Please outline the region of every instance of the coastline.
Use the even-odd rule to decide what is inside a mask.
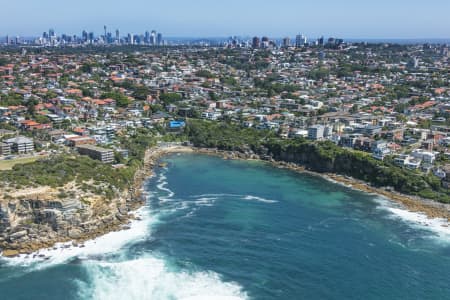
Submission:
[[[424,214],[430,219],[444,219],[448,222],[450,222],[450,204],[441,203],[429,199],[403,194],[398,192],[372,186],[366,182],[350,177],[332,173],[321,173],[308,170],[302,166],[294,163],[289,163],[282,161],[268,160],[262,159],[256,155],[250,155],[239,152],[231,151],[226,151],[214,149],[196,148],[195,153],[217,156],[226,159],[253,160],[267,163],[274,167],[282,169],[287,169],[299,173],[307,174],[320,177],[335,183],[343,185],[349,188],[364,192],[378,195],[403,206],[407,211]]]
[[[135,212],[146,204],[143,198],[143,185],[146,180],[152,176],[158,161],[162,156],[172,153],[193,152],[192,148],[179,146],[159,147],[160,146],[147,149],[144,156],[143,166],[136,171],[132,186],[127,190],[122,191],[119,197],[115,198],[109,206],[101,207],[101,210],[110,208],[114,209],[104,211],[102,216],[98,216],[94,219],[84,223],[80,220],[76,220],[78,225],[72,225],[62,232],[51,232],[51,229],[38,225],[36,230],[45,230],[41,234],[32,227],[20,226],[19,231],[5,233],[5,237],[1,239],[2,244],[0,256],[7,257],[15,257],[21,255],[31,255],[41,250],[55,248],[59,244],[63,244],[59,247],[64,248],[70,247],[69,242],[75,247],[84,247],[84,243],[105,235],[109,233],[128,229],[131,222],[136,219]],[[31,214],[28,210],[25,214]],[[89,228],[85,225],[89,222]],[[27,237],[33,235],[33,239]]]
[[[84,247],[83,243],[105,235],[111,232],[120,231],[129,229],[129,224],[136,219],[135,212],[146,204],[143,198],[143,185],[146,180],[154,175],[154,169],[159,166],[159,160],[166,155],[176,153],[192,153],[215,156],[225,159],[236,160],[244,160],[264,162],[276,168],[285,169],[300,173],[307,174],[320,177],[330,181],[362,192],[374,194],[384,197],[393,202],[402,205],[406,211],[420,213],[425,215],[430,219],[444,219],[450,223],[450,205],[437,202],[423,198],[406,195],[396,192],[370,186],[368,183],[352,178],[336,174],[315,172],[308,170],[297,164],[280,161],[262,159],[258,156],[254,154],[250,155],[239,152],[231,151],[224,151],[215,149],[199,148],[187,146],[158,146],[147,149],[144,158],[143,167],[136,171],[133,184],[128,191],[125,191],[126,199],[127,213],[105,224],[104,228],[94,231],[86,233],[76,238],[71,238],[67,237],[63,238],[59,237],[46,243],[40,243],[32,245],[25,245],[19,249],[3,249],[2,256],[7,257],[14,257],[20,255],[30,255],[44,249],[50,249],[58,244],[71,243],[75,247]],[[68,248],[64,244],[63,248]]]

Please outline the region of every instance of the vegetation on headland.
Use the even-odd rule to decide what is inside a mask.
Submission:
[[[145,150],[157,143],[154,137],[148,130],[138,130],[133,134],[120,137],[121,146],[129,150],[129,156],[126,160],[118,156],[117,163],[123,163],[118,168],[87,157],[76,154],[68,154],[54,155],[47,158],[40,159],[34,162],[14,165],[12,169],[0,172],[0,186],[9,189],[19,189],[28,187],[47,186],[54,188],[59,188],[71,182],[75,182],[84,191],[88,191],[99,195],[103,195],[110,199],[114,197],[116,191],[124,191],[132,185],[136,171],[143,166],[143,159],[145,154]]]
[[[245,152],[251,151],[258,155],[270,157],[276,160],[300,164],[309,170],[322,173],[334,173],[351,177],[365,181],[376,187],[391,187],[397,191],[405,194],[423,197],[446,203],[450,202],[450,195],[447,189],[442,187],[439,178],[431,174],[425,175],[418,172],[403,169],[394,165],[391,160],[380,161],[373,158],[365,153],[339,147],[331,142],[327,141],[321,142],[315,142],[300,138],[287,140],[276,137],[273,133],[248,128],[244,129],[236,125],[224,123],[210,122],[191,120],[187,126],[186,133],[193,144],[198,147],[217,148],[221,150]]]
[[[450,195],[447,189],[442,187],[439,178],[431,174],[426,175],[418,172],[404,169],[397,166],[388,158],[384,161],[376,160],[366,153],[340,147],[328,141],[315,142],[300,138],[286,140],[278,137],[275,132],[268,130],[258,130],[251,128],[243,128],[238,125],[224,122],[213,122],[190,119],[184,131],[176,134],[166,133],[161,127],[158,132],[163,136],[156,138],[158,133],[145,129],[138,129],[132,134],[119,136],[119,144],[130,153],[128,158],[124,159],[117,154],[115,162],[123,164],[118,169],[83,156],[75,155],[61,155],[36,161],[36,162],[14,166],[12,170],[0,172],[0,185],[16,189],[29,186],[42,186],[61,187],[70,182],[74,181],[82,188],[94,193],[105,195],[109,198],[113,197],[111,190],[124,190],[132,184],[135,172],[142,166],[146,149],[156,144],[157,139],[165,141],[183,141],[188,140],[195,146],[201,148],[215,148],[222,150],[256,154],[263,158],[299,164],[309,170],[321,173],[333,173],[351,177],[367,182],[376,187],[390,187],[397,191],[405,194],[418,196],[446,203],[450,202]]]

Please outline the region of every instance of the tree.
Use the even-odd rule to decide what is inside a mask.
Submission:
[[[102,99],[111,98],[115,100],[118,107],[127,107],[130,103],[130,99],[126,96],[121,93],[117,92],[108,92],[110,93],[106,93],[101,96]]]
[[[159,98],[160,98],[160,102],[161,100],[165,105],[174,103],[179,101],[183,98],[182,97],[180,94],[176,93],[162,93]]]

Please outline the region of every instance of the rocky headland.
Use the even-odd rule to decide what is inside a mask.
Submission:
[[[46,186],[34,187],[27,187],[16,191],[6,190],[0,191],[0,248],[3,256],[12,257],[21,254],[29,254],[41,249],[54,247],[56,243],[72,242],[76,246],[83,247],[83,242],[100,236],[109,232],[128,229],[128,225],[135,217],[133,212],[145,203],[142,187],[145,180],[151,176],[153,170],[161,156],[173,152],[179,152],[192,151],[189,147],[154,147],[146,151],[143,166],[134,174],[134,183],[127,190],[115,191],[115,197],[111,199],[82,190],[74,181],[62,187],[57,189]]]

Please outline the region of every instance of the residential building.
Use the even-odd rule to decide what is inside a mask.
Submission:
[[[10,155],[11,153],[11,148],[9,144],[7,143],[2,143],[4,142],[0,143],[0,154],[6,156],[6,155]]]
[[[104,163],[110,163],[114,162],[114,154],[113,150],[99,147],[91,145],[79,145],[81,146],[77,146],[77,148],[78,152],[82,155],[86,155],[92,158],[93,159],[98,160]]]
[[[325,126],[321,125],[314,125],[308,128],[308,138],[312,140],[321,140],[324,138]]]
[[[34,151],[34,144],[33,140],[22,136],[19,136],[14,138],[8,139],[5,142],[10,145],[11,151],[11,152],[20,154],[29,153]]]

